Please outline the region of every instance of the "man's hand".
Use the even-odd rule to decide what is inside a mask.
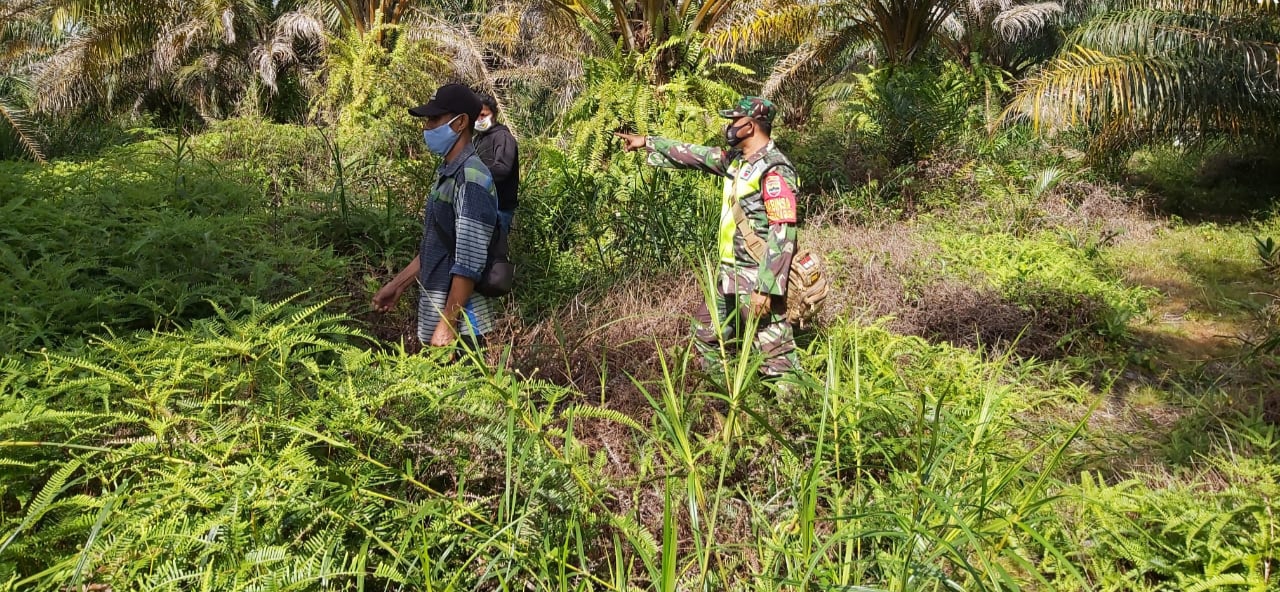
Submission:
[[[451,322],[446,319],[441,318],[434,331],[429,345],[433,347],[445,347],[452,346],[457,338],[457,334]]]
[[[646,145],[646,137],[644,136],[619,132],[614,132],[615,136],[623,140],[623,149],[627,152],[643,149]]]
[[[382,287],[375,295],[372,302],[373,309],[378,312],[383,313],[389,312],[393,310],[404,290],[404,286],[397,286],[395,281],[392,281]]]
[[[750,297],[750,311],[753,317],[761,320],[771,313],[772,305],[772,299],[770,295],[758,293],[752,293]]]

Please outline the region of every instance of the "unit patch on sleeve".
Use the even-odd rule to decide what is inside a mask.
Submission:
[[[771,224],[784,224],[795,223],[797,218],[797,208],[795,195],[783,177],[778,172],[770,172],[763,181],[763,195],[765,208],[768,219]]]

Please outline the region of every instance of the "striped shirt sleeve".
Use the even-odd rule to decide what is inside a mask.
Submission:
[[[475,182],[466,182],[463,190],[458,193],[454,206],[456,218],[456,238],[455,259],[450,274],[475,280],[479,280],[487,261],[488,249],[493,230],[496,223],[496,203],[494,195]]]

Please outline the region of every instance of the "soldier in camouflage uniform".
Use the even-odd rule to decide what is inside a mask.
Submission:
[[[707,371],[716,373],[720,367],[721,340],[730,341],[743,326],[746,313],[758,319],[754,342],[765,358],[761,372],[770,377],[786,375],[797,367],[793,330],[786,316],[787,279],[796,247],[797,202],[795,192],[797,182],[796,169],[769,138],[776,109],[773,103],[760,97],[745,97],[732,109],[719,112],[731,121],[724,131],[729,150],[678,142],[666,138],[618,134],[625,142],[625,150],[648,149],[648,164],[661,167],[693,169],[725,178],[718,236],[718,274],[714,311],[704,304],[695,316],[694,334]],[[754,257],[735,215],[735,202],[744,211],[751,232],[765,243],[764,254],[761,262]]]

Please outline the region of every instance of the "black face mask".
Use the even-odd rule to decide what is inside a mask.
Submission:
[[[750,124],[745,123],[736,127],[731,125],[725,127],[725,137],[727,142],[730,147],[735,147],[746,139],[738,136],[739,132]]]

